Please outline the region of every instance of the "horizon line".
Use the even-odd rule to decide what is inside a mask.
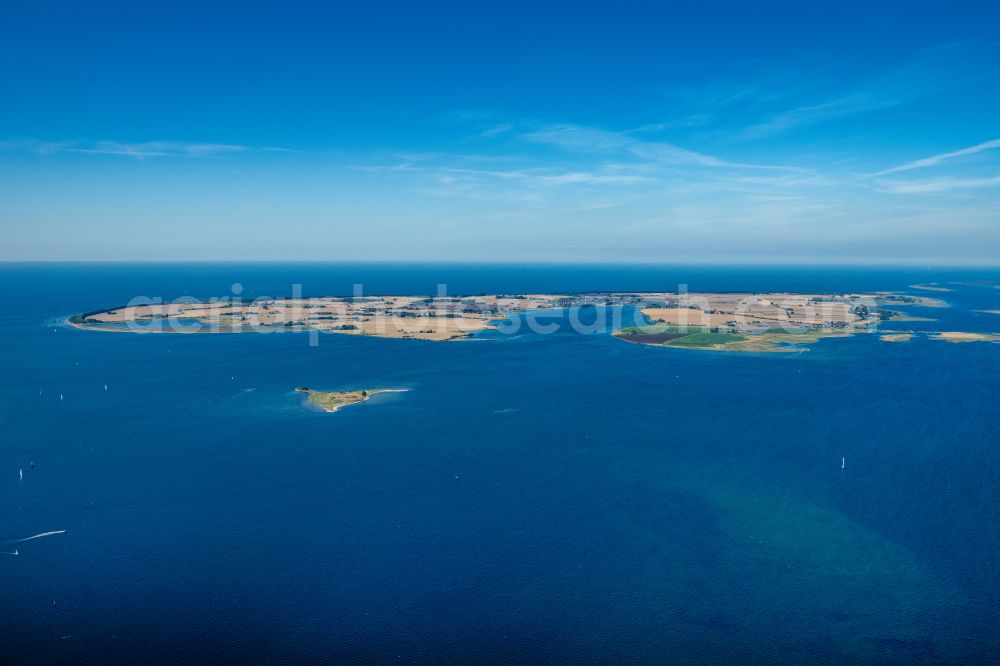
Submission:
[[[99,259],[20,259],[14,260],[0,259],[0,266],[52,264],[95,265],[193,265],[230,264],[266,264],[275,265],[298,264],[323,265],[444,265],[467,266],[590,266],[681,267],[789,267],[802,268],[825,267],[856,268],[917,268],[926,269],[949,268],[978,268],[989,269],[1000,268],[1000,261],[989,262],[976,260],[969,262],[954,263],[954,259],[917,259],[901,261],[849,260],[818,261],[807,259],[792,261],[734,261],[719,259],[698,261],[676,260],[657,261],[653,260],[633,261],[623,260],[526,260],[512,259],[502,260],[406,259]]]

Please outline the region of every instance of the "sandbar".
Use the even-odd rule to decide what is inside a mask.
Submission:
[[[914,284],[909,286],[909,288],[913,289],[929,291],[942,292],[950,292],[955,290],[945,287],[937,286],[934,284]]]
[[[951,331],[949,332],[937,332],[931,335],[931,339],[945,341],[953,343],[986,342],[1000,342],[1000,334],[990,333],[956,332]]]

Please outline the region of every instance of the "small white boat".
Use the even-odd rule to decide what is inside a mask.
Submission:
[[[841,468],[842,470],[845,469],[846,463],[846,458],[842,457],[842,464]]]

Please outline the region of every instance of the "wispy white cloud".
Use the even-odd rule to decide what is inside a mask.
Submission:
[[[801,106],[777,114],[764,122],[753,125],[740,132],[741,138],[758,138],[786,131],[794,127],[891,107],[900,103],[893,98],[870,94],[866,92],[857,92],[843,97],[827,100],[819,103]]]
[[[140,143],[124,143],[113,141],[101,141],[89,146],[78,147],[66,149],[75,152],[110,155],[117,155],[142,159],[157,157],[197,157],[244,152],[249,150],[246,146],[226,144],[205,144],[170,142],[159,141]]]
[[[981,178],[969,178],[947,177],[932,179],[901,181],[879,181],[878,191],[897,194],[923,194],[943,192],[953,190],[974,189],[1000,186],[1000,176]]]
[[[606,165],[590,170],[571,170],[554,166],[513,169],[495,169],[451,166],[447,164],[418,164],[410,162],[401,164],[382,166],[362,166],[357,169],[368,171],[406,172],[427,174],[436,178],[439,184],[448,185],[468,184],[474,180],[515,181],[524,186],[569,185],[579,184],[600,185],[627,185],[653,182],[654,179],[635,170],[626,165]]]
[[[0,142],[0,150],[16,150],[32,152],[43,155],[59,153],[76,153],[119,156],[141,159],[161,157],[202,157],[246,152],[251,150],[248,146],[229,144],[174,142],[170,141],[157,141],[134,143],[128,143],[116,141],[85,141],[81,140],[61,141],[43,141],[35,139],[20,139]],[[269,148],[267,150],[282,150]]]
[[[608,131],[591,127],[565,123],[545,126],[541,128],[520,133],[519,138],[526,141],[552,145],[569,150],[606,152],[626,148],[638,142],[638,141],[622,133]]]
[[[80,142],[74,141],[43,141],[36,139],[10,139],[8,140],[0,140],[0,150],[7,151],[26,151],[41,154],[49,154],[66,150],[75,146]]]
[[[522,133],[519,138],[527,141],[552,145],[571,151],[612,153],[618,151],[655,163],[721,168],[748,169],[791,169],[792,167],[746,163],[728,160],[684,148],[665,142],[642,140],[624,132],[615,132],[591,127],[569,124],[557,124]]]
[[[616,131],[573,123],[545,123],[478,112],[474,114],[452,114],[451,118],[474,126],[468,141],[480,141],[483,153],[388,153],[356,157],[362,162],[352,168],[400,179],[399,183],[408,183],[412,191],[435,196],[495,202],[517,206],[522,204],[534,214],[542,210],[565,210],[570,195],[575,206],[589,206],[612,195],[617,205],[649,205],[688,198],[702,200],[725,198],[755,203],[800,201],[811,193],[832,192],[835,180],[819,170],[794,166],[749,163],[701,152],[644,136],[635,129]],[[490,121],[484,130],[483,119]]]
[[[507,133],[514,129],[515,125],[511,123],[505,122],[496,124],[482,131],[479,135],[480,137],[485,138],[496,136]]]
[[[974,65],[983,57],[995,57],[995,46],[968,42],[957,42],[925,49],[908,62],[860,84],[774,114],[738,133],[738,138],[755,139],[780,133],[796,127],[834,120],[897,107],[969,83],[980,69]]]
[[[659,122],[642,124],[630,131],[637,134],[662,132],[667,130],[688,129],[700,128],[705,126],[712,122],[712,115],[705,112],[698,112]]]
[[[1000,137],[968,147],[954,151],[940,154],[917,160],[898,166],[886,169],[873,175],[880,176],[916,169],[931,167],[954,158],[971,155],[994,149],[1000,148]]]
[[[647,176],[609,173],[579,171],[555,175],[541,176],[537,177],[540,181],[553,184],[635,184],[652,182],[654,180]]]

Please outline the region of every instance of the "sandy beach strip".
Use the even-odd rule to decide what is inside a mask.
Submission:
[[[944,292],[951,292],[955,290],[945,287],[938,286],[931,284],[914,284],[909,286],[909,288],[914,289],[927,291]]]
[[[941,340],[953,343],[986,342],[1000,342],[1000,334],[991,333],[951,332],[936,332],[930,337],[935,340]]]

